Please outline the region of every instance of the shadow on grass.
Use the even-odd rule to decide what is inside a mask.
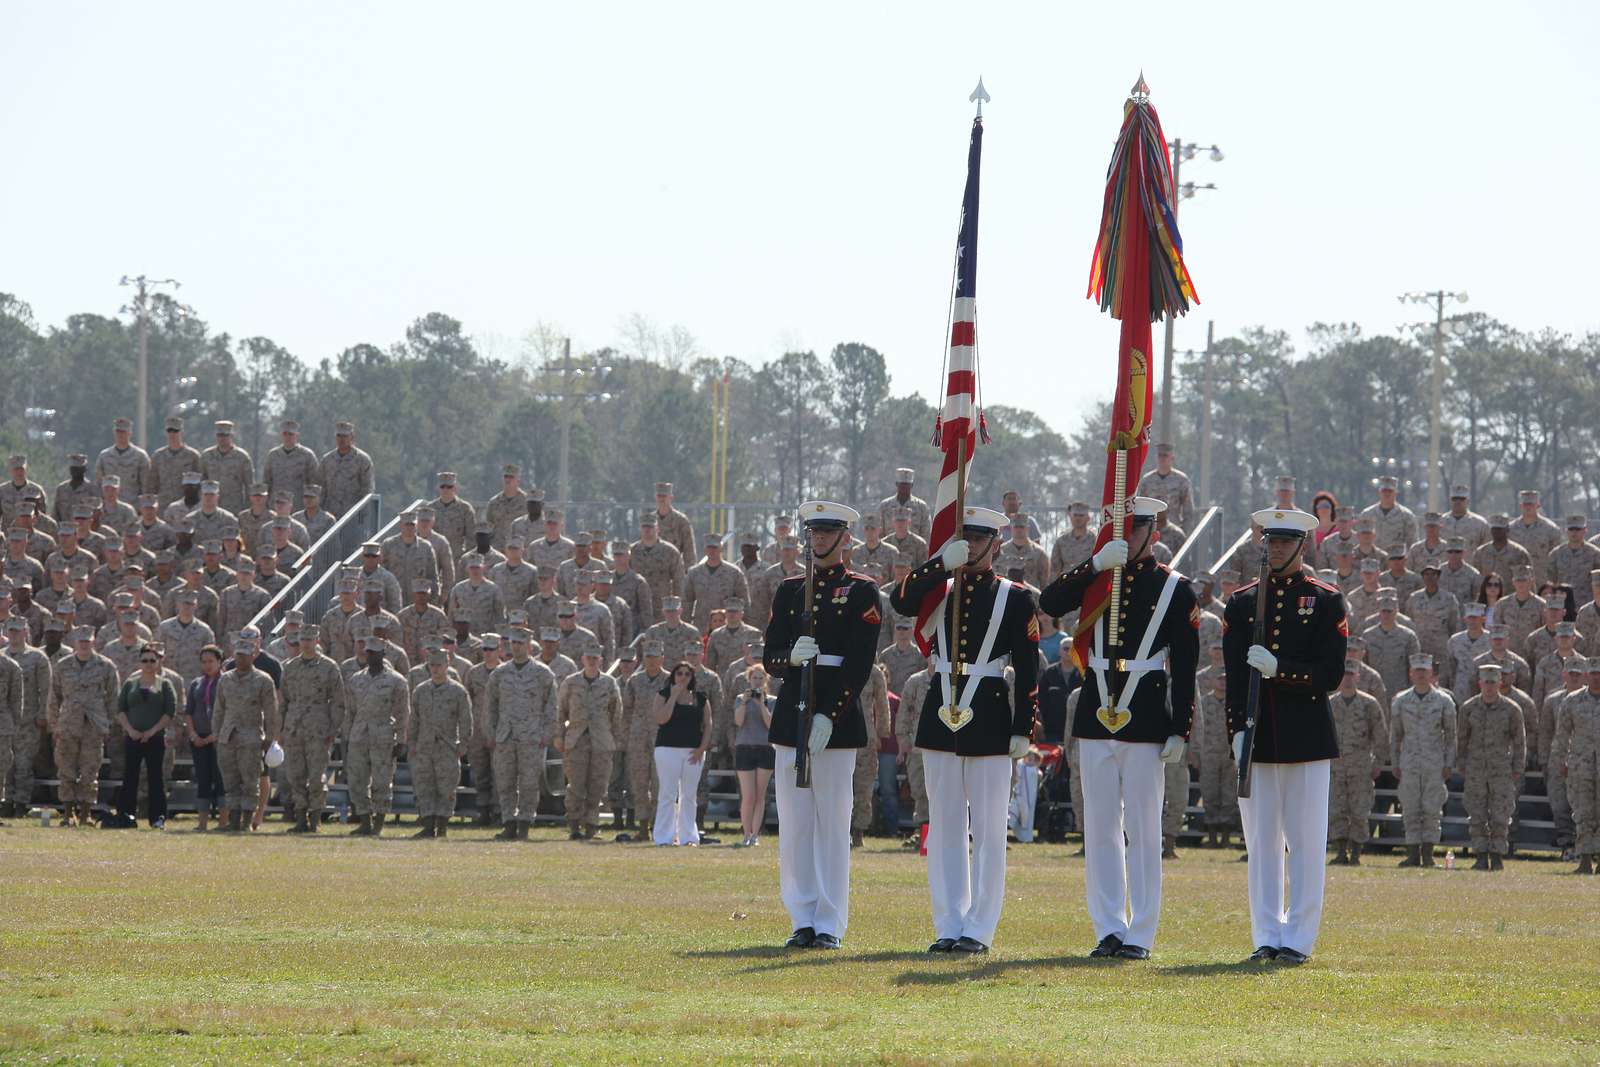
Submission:
[[[1047,957],[1008,959],[988,958],[981,964],[953,957],[940,961],[937,969],[905,972],[894,979],[896,986],[943,985],[997,977],[1012,971],[1047,968],[1067,970],[1088,969],[1116,969],[1126,965],[1127,961],[1091,959],[1086,956],[1057,956]]]
[[[757,964],[741,969],[740,973],[764,973],[800,967],[820,967],[864,963],[907,962],[926,958],[926,954],[919,951],[884,951],[865,953],[853,953],[848,950],[840,951],[791,949],[778,945],[760,945],[726,950],[705,950],[680,953],[680,957],[688,959],[772,961],[766,964]]]
[[[1293,969],[1287,966],[1241,960],[1232,962],[1198,963],[1156,968],[1160,974],[1178,977],[1210,977],[1224,975],[1263,975],[1279,973]]]

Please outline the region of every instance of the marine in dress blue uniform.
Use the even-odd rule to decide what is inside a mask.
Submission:
[[[936,939],[928,952],[985,953],[992,943],[1001,913],[1005,888],[1007,817],[1013,762],[1027,754],[1035,724],[1039,630],[1030,588],[995,576],[992,561],[1008,517],[992,509],[967,507],[960,536],[896,584],[889,600],[895,613],[915,617],[927,595],[946,589],[936,644],[935,672],[923,703],[915,743],[923,758],[929,800],[928,877]],[[951,598],[959,596],[960,630],[955,634]],[[1003,672],[1009,664],[1015,675],[1009,693]]]
[[[1229,728],[1237,764],[1242,756],[1251,670],[1259,672],[1261,681],[1252,756],[1250,796],[1239,801],[1249,860],[1248,884],[1256,962],[1302,963],[1309,958],[1317,938],[1323,905],[1331,762],[1339,753],[1337,734],[1327,694],[1338,687],[1343,674],[1348,633],[1344,598],[1336,587],[1316,580],[1303,564],[1304,540],[1317,523],[1314,515],[1293,509],[1265,509],[1251,517],[1262,530],[1268,556],[1265,645],[1253,643],[1258,589],[1254,582],[1233,592],[1224,611],[1224,644]],[[1289,904],[1285,909],[1285,873]]]

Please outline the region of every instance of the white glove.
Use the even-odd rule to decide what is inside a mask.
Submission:
[[[789,662],[794,666],[800,666],[815,658],[818,654],[819,647],[815,639],[809,636],[800,636],[792,646],[789,658]]]
[[[831,736],[833,725],[832,721],[825,715],[813,715],[810,735],[808,741],[808,750],[813,758],[822,752],[826,747]]]
[[[941,552],[941,561],[945,570],[952,571],[966,564],[970,557],[970,545],[965,539],[952,539],[943,548]]]
[[[1245,736],[1242,731],[1234,734],[1231,744],[1236,765],[1242,763],[1244,748]]]
[[[1263,678],[1269,679],[1275,677],[1278,667],[1277,657],[1261,645],[1253,645],[1248,648],[1246,659],[1248,665],[1258,671]]]
[[[1019,735],[1011,735],[1009,746],[1009,758],[1014,761],[1023,759],[1027,754],[1031,746],[1030,737]]]
[[[1163,746],[1159,758],[1164,764],[1176,764],[1182,761],[1186,751],[1187,743],[1181,736],[1173,735],[1168,737]]]
[[[1097,573],[1126,564],[1129,552],[1127,542],[1120,539],[1114,539],[1106,543],[1093,557],[1094,568]]]

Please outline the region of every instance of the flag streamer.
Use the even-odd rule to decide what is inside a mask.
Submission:
[[[1182,242],[1173,212],[1174,184],[1165,138],[1142,74],[1124,107],[1123,122],[1110,163],[1087,295],[1121,323],[1118,373],[1108,440],[1101,527],[1095,550],[1112,539],[1128,537],[1128,500],[1141,475],[1148,448],[1152,412],[1151,323],[1173,314],[1184,314],[1198,299],[1182,254]],[[1096,625],[1109,608],[1107,656],[1115,656],[1118,634],[1121,567],[1098,575],[1086,592],[1071,652],[1080,670],[1085,670]],[[1114,708],[1116,694],[1102,694]]]

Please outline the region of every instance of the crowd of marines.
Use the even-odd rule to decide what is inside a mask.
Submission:
[[[373,464],[346,421],[334,425],[334,447],[318,457],[291,419],[259,465],[221,420],[204,452],[186,444],[182,419],[166,421],[166,446],[146,454],[119,417],[108,448],[68,457],[69,477],[49,493],[30,478],[27,456],[12,455],[0,499],[6,547],[0,584],[0,741],[9,756],[0,809],[18,815],[36,802],[35,775],[53,766],[66,824],[89,822],[104,760],[121,777],[115,694],[149,646],[182,694],[213,665],[225,828],[245,829],[257,804],[262,753],[276,741],[284,756],[273,777],[293,831],[319,832],[334,746],[342,748],[356,833],[381,834],[390,817],[396,760],[409,764],[423,837],[446,835],[465,767],[478,794],[477,820],[524,839],[545,794],[547,754],[562,756],[569,835],[596,837],[603,805],[621,830],[644,838],[655,809],[651,703],[675,665],[688,663],[715,708],[709,767],[731,768],[732,705],[757,664],[772,668],[766,635],[784,584],[804,574],[801,524],[781,515],[769,531],[723,535],[695,530],[664,481],[628,536],[577,530],[507,463],[499,492],[479,507],[459,495],[455,473],[440,472],[433,501],[401,515],[395,535],[363,546],[361,566],[337,579],[338,602],[318,620],[286,612],[282,633],[269,642],[248,624],[289,579],[306,548],[373,488]],[[1335,863],[1357,863],[1370,839],[1375,781],[1392,772],[1405,828],[1406,865],[1433,866],[1447,779],[1462,774],[1476,867],[1500,866],[1524,771],[1544,770],[1560,843],[1592,871],[1600,854],[1600,557],[1582,515],[1558,525],[1542,515],[1537,492],[1522,492],[1518,516],[1476,514],[1465,486],[1453,488],[1449,512],[1413,514],[1387,479],[1360,512],[1319,496],[1307,512],[1324,520],[1303,550],[1307,572],[1342,594],[1349,638],[1343,675],[1328,699],[1339,732],[1327,813]],[[878,761],[887,752],[905,769],[918,827],[931,819],[921,710],[941,684],[939,658],[917,647],[911,601],[891,595],[928,572],[930,509],[901,468],[893,494],[861,512],[841,548],[841,567],[873,582],[881,622],[858,699],[867,728],[853,755],[849,834],[857,845],[873,825]],[[1166,763],[1161,848],[1172,859],[1194,767],[1209,841],[1225,845],[1241,827],[1230,729],[1223,615],[1231,595],[1260,576],[1260,531],[1216,572],[1192,576],[1199,658],[1184,760]],[[1038,595],[1094,556],[1099,522],[1086,503],[1071,504],[1068,527],[1048,548],[1012,493],[993,522],[992,573]],[[1033,623],[1057,651],[1026,665],[1047,727],[1026,736],[1066,746],[1077,812],[1083,810],[1081,740],[1070,736],[1085,676],[1068,658],[1076,611],[1039,611]],[[1196,517],[1192,488],[1164,445],[1137,492],[1158,502],[1149,553],[1160,564]],[[195,740],[183,714],[167,725],[167,766]],[[1015,655],[995,678],[1014,705],[1019,671]],[[1279,479],[1277,506],[1296,507],[1293,479]],[[1052,705],[1065,728],[1047,738]]]

